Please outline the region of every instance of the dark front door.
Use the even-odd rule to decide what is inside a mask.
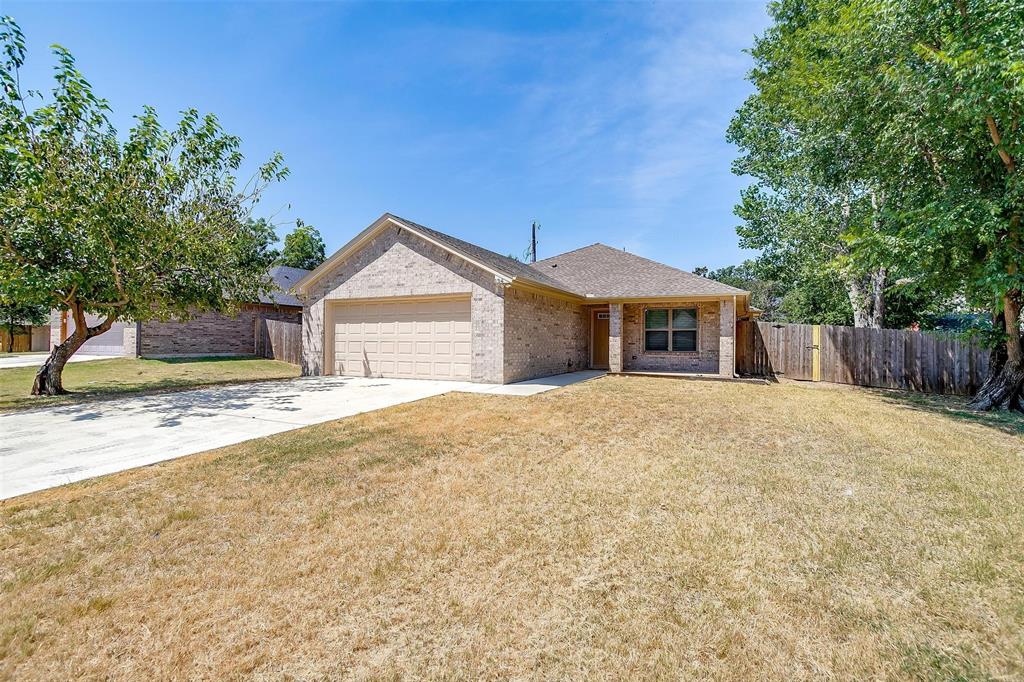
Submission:
[[[597,369],[609,369],[609,315],[608,311],[595,311],[592,323],[591,350],[591,367]]]

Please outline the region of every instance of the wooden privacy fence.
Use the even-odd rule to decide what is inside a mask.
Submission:
[[[988,371],[989,351],[973,339],[969,342],[922,332],[886,329],[872,329],[827,325],[783,324],[744,321],[737,324],[737,372],[758,376],[780,376],[800,380],[820,381],[939,394],[973,395],[984,381]]]
[[[288,322],[263,318],[257,318],[256,323],[255,346],[255,354],[259,357],[279,360],[293,364],[301,364],[302,346],[302,327],[301,323]]]
[[[45,351],[49,349],[49,328],[45,326],[24,326],[16,326],[13,341],[12,352]],[[7,328],[3,326],[0,330],[0,352],[7,352],[8,346],[11,340]]]

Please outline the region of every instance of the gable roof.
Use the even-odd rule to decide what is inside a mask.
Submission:
[[[427,234],[456,252],[466,255],[471,256],[473,260],[489,265],[492,269],[507,275],[509,279],[523,279],[557,289],[565,289],[558,281],[542,272],[534,269],[529,265],[508,256],[505,256],[419,224],[390,214],[384,214],[409,227]]]
[[[749,292],[602,244],[595,244],[539,261],[530,266],[558,281],[565,288],[590,298],[608,299],[623,298],[662,298],[674,296],[711,296],[748,295]]]
[[[268,276],[276,290],[268,294],[260,294],[259,303],[302,307],[302,303],[292,292],[293,287],[311,271],[282,265],[278,265],[271,268],[268,272]]]
[[[524,281],[558,291],[566,291],[558,281],[512,258],[505,256],[389,213],[384,214],[342,247],[329,258],[295,285],[294,290],[301,294],[313,283],[332,270],[377,233],[389,226],[400,227],[480,268],[508,281]]]
[[[398,226],[510,283],[522,282],[563,293],[577,299],[610,299],[686,297],[712,297],[749,294],[749,292],[601,244],[596,244],[530,264],[524,263],[390,213],[385,213],[293,286],[292,290],[302,294],[315,282],[331,271],[376,234],[389,226]]]

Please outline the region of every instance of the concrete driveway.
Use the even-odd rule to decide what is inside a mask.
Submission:
[[[48,356],[48,353],[39,353],[0,354],[0,369],[35,366],[41,366]],[[81,354],[75,354],[67,361],[71,363],[84,362],[96,360],[115,359],[120,356],[112,356]]]
[[[0,499],[175,458],[289,430],[454,391],[515,395],[531,395],[603,374],[591,371],[559,375],[505,386],[444,381],[327,377],[308,377],[291,380],[254,383],[85,403],[0,415]]]

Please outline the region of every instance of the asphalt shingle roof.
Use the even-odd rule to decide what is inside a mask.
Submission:
[[[268,294],[261,294],[260,303],[302,307],[302,302],[290,291],[295,284],[311,271],[303,269],[279,265],[271,268],[268,273],[269,277],[278,290]]]
[[[599,298],[649,298],[677,296],[746,295],[746,291],[617,249],[599,243],[542,260],[530,266],[539,272],[558,281],[562,288],[584,296]]]

